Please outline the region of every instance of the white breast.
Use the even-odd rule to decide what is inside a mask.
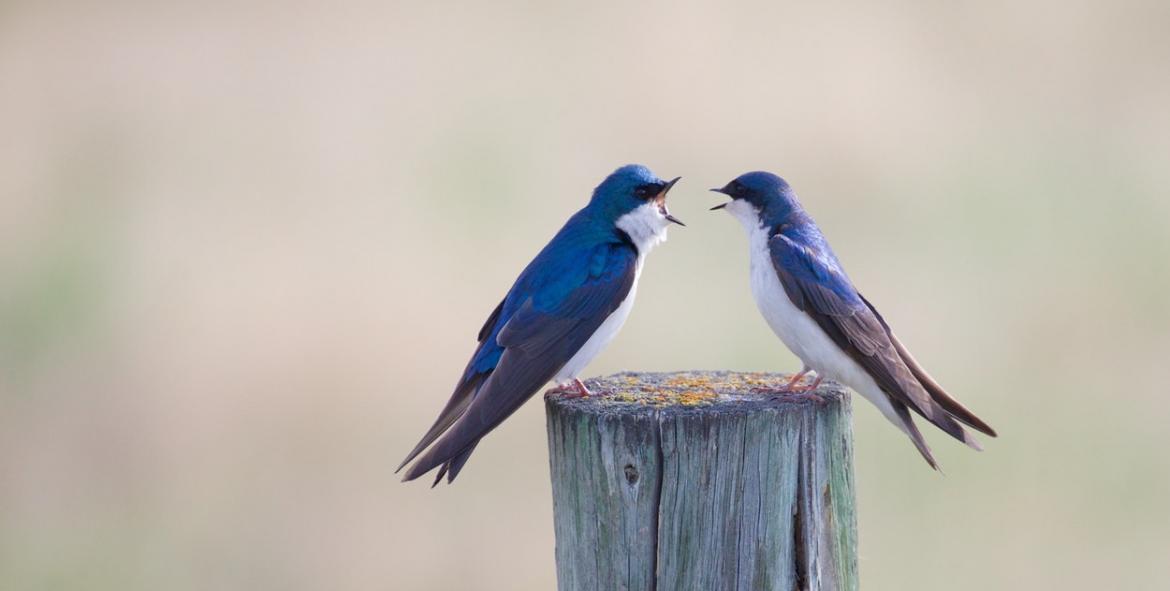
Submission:
[[[741,220],[748,235],[750,254],[750,279],[753,296],[761,313],[772,330],[780,339],[805,365],[824,377],[835,380],[852,388],[878,407],[886,417],[900,427],[904,428],[884,393],[870,375],[825,333],[811,316],[797,308],[785,292],[772,263],[768,242],[770,237],[766,229],[761,226],[754,211],[746,212],[751,218],[736,211],[731,211]]]
[[[836,370],[842,359],[849,359],[824,332],[808,314],[796,308],[784,290],[773,266],[768,245],[768,236],[765,229],[758,226],[749,233],[750,261],[750,277],[752,293],[760,312],[779,339],[809,367],[828,377],[838,377]]]
[[[646,255],[655,246],[666,240],[666,229],[669,224],[660,213],[652,201],[617,219],[616,226],[628,234],[635,244],[638,251],[634,279],[628,294],[616,310],[609,315],[581,348],[554,377],[554,382],[561,383],[573,379],[612,341],[624,324],[632,309],[636,294],[638,281]]]
[[[633,306],[641,264],[640,259],[634,281],[627,296],[617,309],[608,316],[581,348],[557,374],[554,378],[555,383],[563,383],[576,377],[613,339],[623,326]]]

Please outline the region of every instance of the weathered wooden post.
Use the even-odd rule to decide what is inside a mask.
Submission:
[[[546,395],[555,520],[557,577],[560,591],[661,590],[853,590],[858,588],[850,406],[848,395],[837,386],[823,386],[814,393],[823,400],[777,397],[750,392],[753,387],[783,383],[787,375],[722,372],[684,372],[680,373],[625,373],[585,382],[595,395],[581,399]]]

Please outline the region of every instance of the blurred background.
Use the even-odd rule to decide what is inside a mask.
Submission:
[[[703,368],[793,371],[799,365],[761,321],[748,290],[746,241],[734,219],[705,211],[719,200],[705,190],[748,170],[769,169],[790,179],[856,281],[935,376],[1002,433],[979,455],[930,432],[946,476],[930,472],[906,439],[858,398],[855,431],[863,580],[873,589],[1161,589],[1170,573],[1170,460],[1165,453],[1170,411],[1170,3],[1156,1],[1088,2],[721,4],[340,3],[325,8],[284,3],[0,3],[0,589],[551,589],[555,585],[550,491],[542,404],[532,401],[482,444],[454,487],[401,484],[393,469],[435,417],[473,348],[476,331],[522,268],[609,171],[628,162],[645,163],[663,177],[683,176],[669,203],[687,224],[651,256],[626,330],[586,373]]]

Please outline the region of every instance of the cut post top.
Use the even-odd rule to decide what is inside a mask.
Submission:
[[[751,413],[766,409],[774,411],[795,406],[839,403],[847,393],[841,385],[826,380],[815,390],[796,395],[770,391],[787,384],[793,374],[761,372],[703,371],[680,371],[676,372],[624,372],[583,381],[592,394],[588,396],[578,396],[551,390],[546,393],[546,400],[553,405],[567,407],[579,412],[610,414],[657,414],[717,412],[722,413]]]

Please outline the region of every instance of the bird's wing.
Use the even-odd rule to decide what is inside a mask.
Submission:
[[[937,467],[928,448],[902,407],[908,407],[957,439],[978,449],[978,443],[934,400],[901,357],[882,321],[866,304],[830,253],[816,250],[798,243],[783,234],[778,234],[768,241],[772,262],[785,292],[796,307],[810,315],[836,344],[870,374],[890,399],[916,446],[931,465]]]
[[[481,347],[494,347],[499,351],[498,360],[491,369],[478,375],[485,376],[473,395],[467,396],[460,411],[439,433],[446,432],[407,472],[405,479],[410,480],[452,460],[461,465],[467,451],[549,381],[579,350],[603,322],[627,297],[634,282],[637,268],[637,254],[627,243],[608,243],[586,250],[561,273],[550,273],[548,280],[539,283],[520,281],[508,299],[515,299],[514,312],[498,315],[499,328],[489,330]],[[476,361],[474,357],[468,370],[474,370]]]
[[[396,471],[401,469],[432,443],[463,414],[477,389],[493,371],[503,350],[491,337],[498,331],[502,312],[507,301],[506,296],[491,313],[477,335],[478,345],[460,380],[447,403],[432,426],[398,467]]]
[[[897,337],[881,315],[876,309],[863,295],[859,294],[862,300],[882,325],[900,357],[921,384],[931,396],[931,398],[955,418],[967,425],[991,437],[997,437],[996,431],[989,425],[951,396],[937,383],[915,359]]]

